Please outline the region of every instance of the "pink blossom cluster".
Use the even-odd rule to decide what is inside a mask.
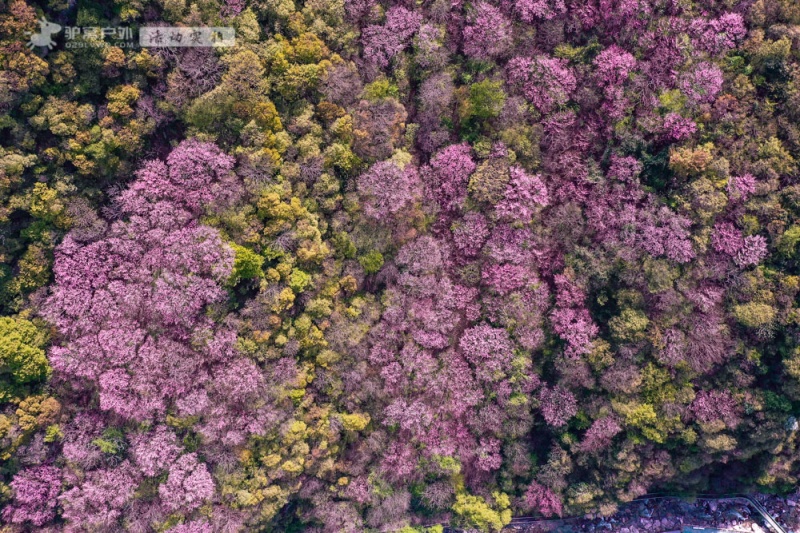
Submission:
[[[403,168],[391,161],[381,161],[372,166],[368,171],[360,176],[357,181],[358,191],[364,199],[364,211],[369,217],[381,222],[389,222],[421,197],[421,184],[416,167],[412,164],[408,164]]]
[[[520,19],[527,23],[531,23],[538,19],[543,20],[550,20],[566,12],[567,8],[564,0],[515,0],[514,5],[514,9]]]
[[[515,57],[508,62],[506,69],[509,84],[521,91],[524,96],[543,114],[548,114],[567,103],[577,86],[577,81],[575,76],[565,60],[540,56],[532,58],[522,57]]]
[[[525,493],[524,498],[525,505],[533,511],[545,517],[549,517],[556,515],[561,516],[563,512],[563,504],[560,497],[550,488],[534,481],[528,487]]]
[[[511,21],[496,7],[486,1],[479,1],[474,4],[463,31],[463,50],[466,55],[481,60],[490,60],[500,57],[510,48],[512,41]]]
[[[760,263],[766,256],[768,251],[766,238],[760,235],[743,236],[742,232],[729,222],[720,222],[715,225],[711,239],[712,247],[718,252],[723,253],[731,257],[738,267],[742,268]]]
[[[523,222],[529,222],[534,214],[536,207],[546,207],[549,202],[548,192],[539,175],[532,176],[520,167],[512,166],[510,170],[510,180],[505,192],[504,198],[495,207],[498,217]]]
[[[718,420],[722,420],[729,428],[733,428],[740,422],[739,412],[740,410],[736,401],[730,393],[726,391],[710,390],[712,391],[699,391],[691,405],[691,412],[700,422],[709,423]]]
[[[713,19],[698,18],[691,21],[690,28],[694,46],[712,55],[718,55],[736,47],[745,38],[747,31],[744,20],[740,13],[724,13],[720,17]]]
[[[476,164],[472,158],[470,147],[466,144],[449,145],[435,154],[431,159],[429,165],[423,168],[422,176],[432,194],[443,210],[455,210],[460,209],[466,197],[468,180],[470,176],[476,169]]]
[[[396,5],[386,12],[386,22],[382,25],[371,25],[364,28],[361,37],[364,50],[364,57],[382,67],[388,66],[390,60],[407,46],[421,25],[422,17],[417,13]]]
[[[540,411],[545,420],[550,426],[557,427],[562,427],[577,413],[578,409],[577,399],[573,393],[559,384],[551,388],[547,387],[543,387],[539,393]]]
[[[713,102],[721,90],[724,79],[722,70],[715,64],[708,62],[700,62],[695,66],[693,70],[684,74],[680,81],[680,88],[691,104],[696,104]]]
[[[592,342],[599,332],[599,328],[594,323],[588,311],[584,306],[585,295],[581,289],[565,275],[559,274],[555,278],[557,288],[556,305],[550,316],[550,321],[554,332],[567,342],[565,353],[569,356],[577,356],[589,353],[592,348]]]

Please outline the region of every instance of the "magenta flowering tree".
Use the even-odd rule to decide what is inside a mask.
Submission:
[[[537,20],[550,20],[565,13],[567,9],[564,0],[515,0],[514,5],[514,9],[521,20],[527,23],[532,23]]]
[[[140,480],[134,468],[127,461],[113,469],[101,469],[90,472],[80,483],[63,493],[59,498],[62,509],[62,516],[76,526],[102,531],[113,531],[123,515],[134,499],[135,491]]]
[[[541,113],[548,114],[557,108],[567,103],[577,86],[577,81],[572,71],[565,60],[540,56],[534,58],[516,57],[509,61],[506,68],[509,84],[519,90]]]
[[[711,238],[712,247],[718,252],[733,256],[741,249],[744,240],[741,232],[731,222],[721,222],[715,225]]]
[[[611,158],[611,163],[608,172],[608,176],[621,181],[635,185],[642,170],[642,165],[638,160],[630,156],[622,157],[614,155]]]
[[[81,246],[68,235],[58,250],[55,267],[56,285],[44,311],[65,340],[51,350],[51,365],[64,376],[83,381],[98,390],[101,408],[127,419],[142,421],[160,419],[177,401],[193,394],[214,394],[213,382],[243,362],[236,359],[235,332],[212,322],[205,314],[206,307],[227,297],[223,286],[232,269],[233,253],[223,244],[218,232],[198,224],[191,210],[198,211],[203,201],[210,201],[215,188],[225,184],[232,162],[216,148],[189,140],[172,153],[166,163],[147,163],[135,184],[118,199],[122,216],[127,217],[112,224],[103,238]],[[232,396],[226,391],[222,406],[246,401],[253,388]],[[251,375],[259,375],[253,364],[249,363]]]
[[[737,202],[743,202],[745,201],[756,192],[756,178],[751,174],[745,174],[741,176],[733,176],[729,178],[727,189],[728,194],[730,199]]]
[[[505,295],[511,292],[524,287],[537,281],[534,275],[526,268],[520,265],[506,264],[499,265],[495,264],[484,269],[482,275],[483,281],[493,290],[502,295]]]
[[[652,256],[664,256],[678,263],[687,263],[696,256],[692,245],[690,228],[692,223],[688,218],[677,215],[666,207],[662,207],[650,212],[642,212],[639,224],[640,231],[636,238],[639,245]]]
[[[167,201],[195,215],[201,213],[204,208],[227,199],[240,188],[236,179],[232,172],[234,160],[220,151],[215,145],[187,139],[168,155],[166,162],[155,160],[147,162],[142,169],[137,172],[137,179],[120,196],[117,201],[125,214],[143,214],[151,204]]]
[[[424,167],[422,174],[429,192],[437,201],[442,209],[446,211],[452,211],[459,210],[462,206],[467,194],[467,184],[471,175],[476,170],[476,164],[472,158],[470,148],[467,144],[449,145],[432,156],[429,166]]]
[[[714,227],[711,237],[711,243],[714,250],[732,258],[736,265],[742,268],[757,264],[767,255],[767,242],[765,237],[758,235],[743,236],[742,232],[729,222],[719,222]]]
[[[737,252],[734,261],[737,265],[742,268],[760,263],[766,256],[768,252],[766,238],[760,235],[752,235],[744,238],[741,247]]]
[[[339,105],[346,105],[351,104],[357,100],[363,89],[363,83],[352,63],[350,64],[344,63],[332,67],[326,70],[323,80],[321,90],[328,100]]]
[[[417,169],[413,164],[409,163],[402,167],[392,160],[378,162],[357,179],[357,186],[364,203],[364,210],[367,216],[379,222],[387,223],[395,219],[421,198],[421,183]]]
[[[400,287],[411,298],[405,299],[405,307],[396,307],[393,312],[407,310],[407,321],[403,325],[410,328],[410,332],[415,341],[426,349],[441,349],[448,346],[452,332],[457,328],[463,313],[470,320],[474,320],[478,314],[474,302],[478,290],[453,283],[448,277],[442,275],[442,270],[448,259],[449,250],[443,247],[441,243],[429,237],[422,237],[405,245],[397,255],[396,262],[403,270],[398,280]]]
[[[158,488],[160,510],[188,514],[217,493],[207,466],[193,454],[182,454],[183,446],[172,429],[164,425],[167,416],[194,417],[199,438],[216,446],[241,446],[249,435],[263,433],[272,419],[260,398],[265,383],[259,368],[236,350],[236,332],[232,323],[214,320],[208,309],[223,304],[228,294],[224,288],[233,267],[233,251],[224,243],[218,231],[199,223],[198,217],[205,209],[222,207],[237,193],[232,160],[212,144],[187,141],[178,146],[165,161],[146,163],[131,187],[116,198],[118,219],[88,242],[81,242],[68,235],[56,251],[55,284],[42,313],[57,328],[57,342],[48,354],[56,376],[79,391],[96,394],[100,412],[73,407],[71,420],[63,426],[62,453],[68,464],[61,470],[38,466],[18,479],[14,502],[7,512],[10,520],[43,524],[55,516],[53,493],[57,492],[61,514],[69,523],[103,531],[115,531],[136,499],[135,492],[142,480],[168,472],[165,483]],[[129,441],[110,422],[152,425],[152,429],[134,432]],[[130,458],[110,462],[128,449]]]
[[[136,464],[145,476],[152,477],[156,476],[167,470],[179,456],[182,449],[177,437],[172,430],[165,426],[158,426],[149,432],[135,435],[131,448],[131,454]]]
[[[567,342],[565,353],[569,356],[577,356],[590,353],[593,341],[599,332],[599,328],[594,323],[588,311],[584,306],[585,296],[584,291],[565,275],[560,274],[555,276],[555,281],[557,289],[556,298],[556,307],[551,314],[550,321],[554,332]]]
[[[485,1],[479,1],[472,6],[472,10],[467,16],[467,23],[463,30],[463,50],[466,55],[479,60],[490,60],[498,58],[507,52],[511,46],[512,40],[511,22],[498,8]]]
[[[624,83],[632,71],[636,68],[637,64],[636,59],[628,52],[613,44],[599,53],[593,62],[596,70],[596,74],[601,85],[606,86],[618,86]]]
[[[471,212],[466,214],[463,218],[453,223],[451,227],[454,245],[457,250],[468,257],[474,257],[478,255],[484,244],[489,236],[489,229],[486,217],[479,213],[475,212]]]
[[[381,67],[386,67],[392,58],[410,44],[412,38],[419,28],[423,18],[418,13],[410,11],[402,7],[397,6],[387,10],[385,23],[381,25],[372,25],[365,27],[362,31],[363,54],[365,58]]]
[[[22,471],[16,475],[10,484],[14,499],[12,503],[3,509],[2,516],[5,521],[10,524],[30,524],[34,526],[41,527],[55,518],[58,503],[57,498],[61,492],[62,484],[62,474],[60,469],[52,466],[37,466]]]
[[[530,222],[537,208],[547,207],[549,201],[548,192],[539,175],[532,176],[519,167],[513,166],[509,169],[510,180],[507,186],[504,197],[495,207],[497,213],[499,217],[521,222]]]
[[[622,428],[618,420],[612,416],[608,416],[600,419],[595,420],[586,432],[580,446],[582,451],[590,453],[597,452],[606,448],[611,444],[613,438],[617,435],[622,432]]]
[[[507,332],[499,328],[494,328],[486,324],[481,324],[465,331],[459,341],[459,347],[466,360],[470,362],[476,370],[478,377],[483,380],[494,381],[497,374],[503,374],[508,371],[513,357],[513,346]]]
[[[662,339],[662,347],[656,355],[657,359],[663,364],[674,367],[681,363],[686,356],[687,347],[686,344],[687,341],[685,333],[678,329],[672,328],[664,332]]]
[[[170,465],[168,478],[165,483],[159,486],[159,495],[166,508],[171,511],[180,510],[192,511],[213,497],[215,493],[214,482],[205,464],[198,462],[196,454],[190,453],[180,457]]]
[[[625,90],[629,77],[637,67],[637,62],[633,55],[616,45],[612,45],[601,52],[594,60],[595,74],[598,86],[603,88],[604,100],[601,110],[612,120],[619,120],[625,115],[630,105]]]
[[[445,33],[441,28],[433,24],[422,24],[414,40],[415,54],[414,58],[417,64],[424,69],[431,70],[443,67],[446,65],[449,53],[443,42]]]
[[[796,485],[800,446],[787,419],[798,403],[797,244],[799,217],[800,97],[795,14],[785,1],[687,3],[640,0],[221,1],[221,20],[235,24],[245,44],[227,51],[165,48],[131,55],[110,46],[96,64],[80,54],[40,54],[11,46],[58,7],[16,0],[0,16],[0,46],[4,51],[0,161],[0,258],[0,335],[0,435],[2,519],[10,533],[67,531],[205,533],[302,529],[317,533],[406,530],[444,522],[464,530],[499,530],[510,514],[575,515],[605,511],[638,495],[679,484],[688,491],[708,485],[709,476],[769,480],[778,488]],[[213,12],[141,0],[123,14],[149,24],[195,25]]]
[[[176,525],[169,529],[167,533],[213,533],[214,530],[212,525],[206,521],[198,520]]]
[[[685,118],[676,113],[668,113],[664,118],[663,127],[664,135],[668,140],[678,142],[691,137],[696,132],[697,128],[696,124],[691,119]]]
[[[732,395],[727,391],[699,391],[690,407],[691,413],[695,416],[697,420],[703,423],[708,423],[720,420],[724,422],[726,426],[732,429],[741,421],[739,413],[740,409]]]
[[[417,120],[420,128],[417,134],[417,145],[426,153],[430,153],[450,142],[453,135],[451,131],[442,124],[442,116],[448,112],[454,100],[455,86],[451,75],[446,72],[437,72],[423,81],[419,90],[419,104]],[[466,151],[469,153],[469,146]]]
[[[733,48],[743,40],[747,32],[743,17],[740,13],[724,13],[718,18],[712,19],[698,18],[690,21],[690,29],[693,45],[709,54],[714,55],[722,54]]]
[[[547,387],[543,387],[539,393],[540,411],[545,420],[549,425],[557,428],[565,425],[576,414],[578,409],[577,400],[572,392],[563,387],[557,385],[551,388]]]
[[[498,470],[502,463],[503,458],[500,452],[501,448],[501,443],[497,438],[489,438],[481,439],[476,454],[476,463],[477,469],[487,472]]]
[[[364,17],[368,16],[370,12],[378,3],[374,0],[346,0],[344,3],[344,9],[349,19],[356,21]]]
[[[57,287],[46,309],[46,314],[70,340],[62,346],[53,348],[50,359],[57,372],[95,383],[99,390],[101,408],[131,419],[144,420],[162,416],[170,402],[187,394],[198,377],[212,377],[200,369],[202,360],[214,361],[233,354],[232,336],[219,330],[202,315],[204,307],[225,297],[221,284],[232,266],[232,257],[213,230],[192,225],[176,230],[175,207],[163,203],[150,211],[150,221],[142,217],[112,225],[108,238],[83,247],[67,238],[61,246],[56,262]],[[182,341],[201,332],[209,338],[201,352],[186,347]],[[155,338],[147,332],[155,326],[172,333]],[[123,276],[130,275],[127,280],[117,278],[115,270]],[[205,261],[214,257],[215,265]]]
[[[526,350],[534,350],[540,347],[545,339],[545,317],[551,306],[547,283],[543,282],[541,273],[537,267],[547,263],[536,239],[533,228],[529,227],[515,227],[509,224],[501,223],[495,226],[483,249],[483,260],[481,280],[485,289],[482,294],[482,306],[487,318],[497,325],[505,326],[518,344]],[[454,231],[454,238],[458,237]]]
[[[396,282],[387,289],[384,310],[380,321],[374,328],[368,359],[380,376],[382,393],[375,396],[376,403],[385,407],[373,410],[373,417],[395,430],[382,455],[379,472],[381,476],[401,486],[426,474],[440,476],[446,473],[439,464],[443,457],[457,458],[468,483],[475,484],[501,467],[505,442],[497,437],[495,428],[503,420],[528,428],[532,416],[523,409],[505,414],[502,407],[508,405],[513,395],[528,394],[539,385],[538,379],[517,355],[514,340],[507,330],[478,320],[481,310],[477,300],[479,290],[454,283],[446,269],[452,264],[451,250],[445,242],[424,236],[407,243],[398,252],[395,261],[399,270]],[[487,222],[467,215],[463,223],[477,223],[478,231],[488,233]]]
[[[724,81],[723,72],[717,65],[707,62],[701,62],[695,66],[693,70],[684,74],[681,78],[680,83],[680,89],[686,96],[691,104],[696,104],[713,102],[721,90]]]
[[[524,503],[527,508],[545,517],[550,517],[554,515],[562,516],[563,510],[563,505],[560,497],[550,488],[536,482],[532,482],[528,487],[524,496]]]

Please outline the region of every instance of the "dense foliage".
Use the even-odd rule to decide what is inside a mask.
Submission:
[[[53,531],[209,533],[243,531],[437,531],[443,523],[496,532],[515,515],[549,516],[615,512],[616,506],[648,492],[786,492],[800,477],[800,302],[800,5],[792,0],[121,0],[113,2],[10,0],[0,4],[0,518],[4,532]],[[25,46],[42,16],[65,27],[141,27],[161,24],[236,27],[234,47],[140,48],[108,34],[56,34],[53,50]]]

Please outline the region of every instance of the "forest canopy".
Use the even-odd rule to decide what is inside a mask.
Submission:
[[[800,475],[800,4],[791,0],[73,0],[0,1],[0,516],[1,533],[44,532],[440,532],[444,526],[498,532],[515,516],[613,515],[620,505],[653,491],[680,494],[794,491]],[[158,27],[235,29],[234,46],[141,46],[140,32]]]

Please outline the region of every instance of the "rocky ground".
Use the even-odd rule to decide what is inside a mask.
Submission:
[[[508,531],[523,533],[580,533],[584,532],[603,533],[681,533],[692,531],[767,533],[772,531],[759,514],[747,500],[735,498],[727,499],[698,499],[690,501],[673,498],[660,498],[630,503],[612,517],[588,516],[584,518],[554,521],[528,521],[518,518],[508,527]],[[788,533],[800,533],[800,494],[794,494],[786,498],[760,495],[756,498]]]
[[[767,510],[773,517],[787,532],[800,533],[800,491],[787,497],[766,496],[760,495],[755,497]]]

